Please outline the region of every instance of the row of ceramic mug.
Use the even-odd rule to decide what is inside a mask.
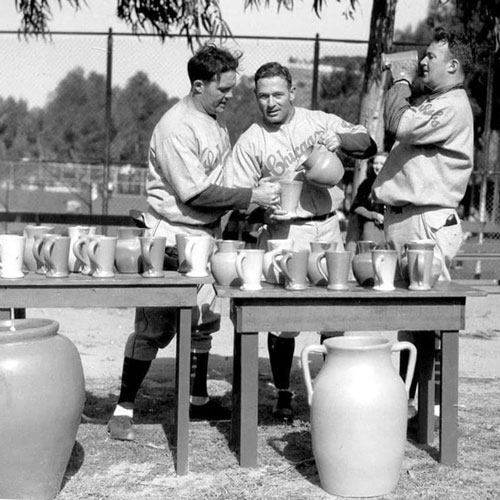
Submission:
[[[70,256],[74,256],[80,273],[90,275],[97,278],[111,277],[115,275],[115,260],[118,237],[93,234],[82,235],[73,242],[70,236],[49,233],[36,235],[33,240],[29,242],[36,266],[35,273],[44,274],[50,278],[60,278],[70,276]],[[26,236],[3,234],[0,237],[0,277],[10,279],[24,278],[25,273],[25,262],[27,240]],[[163,268],[166,241],[166,237],[138,237],[141,250],[141,257],[144,277],[160,277],[164,275]]]
[[[372,242],[363,242],[364,252],[353,257],[350,251],[337,251],[335,243],[317,241],[311,242],[311,250],[293,250],[293,242],[289,240],[268,240],[268,252],[257,249],[244,249],[244,242],[234,241],[216,240],[217,250],[210,259],[212,273],[219,284],[232,286],[239,285],[246,290],[258,290],[262,288],[261,281],[282,285],[291,290],[302,290],[311,285],[325,285],[332,290],[347,290],[351,268],[358,283],[364,286],[372,286],[375,290],[390,291],[395,289],[394,282],[399,279],[397,275],[398,263],[402,265],[402,272],[411,290],[430,290],[435,283],[439,274],[433,248],[434,243],[426,240],[411,242],[405,246],[403,256],[399,257],[397,252],[388,245],[377,246]]]

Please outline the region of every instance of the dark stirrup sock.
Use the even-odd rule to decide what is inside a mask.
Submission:
[[[125,357],[124,360],[122,374],[120,396],[119,394],[118,404],[127,403],[134,403],[138,391],[151,365],[151,361],[143,361]]]
[[[271,368],[275,387],[279,390],[288,390],[290,385],[290,374],[292,366],[295,346],[295,338],[287,338],[277,336],[270,332],[268,334],[268,349]]]
[[[191,352],[191,388],[190,395],[198,397],[208,397],[207,384],[207,377],[209,354],[208,352],[195,353]]]

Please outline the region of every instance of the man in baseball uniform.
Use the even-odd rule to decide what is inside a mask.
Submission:
[[[289,70],[277,62],[270,62],[260,67],[254,76],[256,100],[261,114],[261,120],[250,127],[238,140],[233,150],[232,185],[244,187],[255,187],[263,179],[289,180],[297,178],[298,159],[309,146],[316,144],[322,145],[332,152],[342,152],[357,158],[367,158],[376,153],[377,147],[363,126],[348,123],[338,116],[320,111],[314,111],[294,106],[295,90]],[[260,246],[270,239],[292,239],[294,250],[310,249],[310,241],[321,240],[337,243],[337,249],[344,249],[336,210],[345,196],[337,186],[329,188],[309,183],[301,173],[299,178],[304,181],[296,217],[291,220],[280,210],[270,209],[265,215],[265,225],[260,235]],[[277,398],[273,413],[276,418],[287,421],[294,420],[291,404],[293,394],[290,390],[290,375],[297,332],[268,332],[268,347],[274,382],[277,392]],[[322,332],[330,337],[341,332]]]
[[[462,231],[457,209],[465,193],[473,165],[473,114],[463,83],[472,62],[471,47],[464,35],[439,28],[420,63],[423,81],[429,92],[419,105],[410,105],[411,87],[417,75],[417,65],[407,62],[396,62],[390,67],[394,83],[386,95],[384,117],[387,130],[394,135],[396,140],[381,171],[373,183],[374,198],[387,206],[384,224],[386,237],[400,253],[404,244],[412,240],[431,239],[436,243],[435,252],[442,264],[440,280],[450,280],[449,266],[462,244]]]
[[[187,67],[191,85],[191,92],[165,113],[154,129],[150,143],[148,162],[147,191],[148,212],[143,219],[151,235],[165,236],[167,240],[167,255],[175,252],[176,234],[193,235],[206,234],[220,238],[220,217],[230,209],[246,209],[251,203],[266,207],[279,203],[279,186],[272,182],[263,182],[251,188],[239,188],[225,187],[226,168],[231,159],[230,139],[223,117],[223,112],[235,86],[238,57],[209,43],[200,49],[189,61]],[[108,425],[110,436],[115,439],[134,440],[133,413],[136,395],[159,349],[167,346],[178,330],[176,308],[138,308],[136,312],[135,327],[126,344],[119,399]],[[207,368],[212,333],[219,330],[220,316],[214,309],[215,294],[212,285],[203,285],[198,292],[198,307],[192,318],[191,368],[192,372],[190,415],[192,419],[221,419],[229,417],[229,411],[210,400],[207,391]],[[171,262],[172,270],[178,268],[175,257]]]

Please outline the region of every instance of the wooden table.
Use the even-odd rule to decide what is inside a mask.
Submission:
[[[27,308],[52,308],[75,307],[79,308],[108,307],[149,307],[164,306],[177,307],[179,329],[176,345],[176,388],[177,398],[176,421],[176,470],[179,475],[186,474],[188,470],[189,404],[191,325],[191,311],[196,304],[197,288],[199,284],[212,282],[211,278],[191,279],[172,271],[165,273],[165,278],[144,278],[139,275],[118,274],[113,278],[94,278],[73,273],[69,278],[49,278],[31,272],[21,279],[15,280],[0,279],[0,317],[7,319],[11,317],[11,307],[21,312]]]
[[[234,326],[234,352],[232,442],[239,450],[240,465],[250,467],[257,465],[258,353],[258,332],[277,331],[376,331],[419,330],[422,334],[419,339],[419,357],[422,361],[419,368],[418,415],[418,442],[432,444],[434,429],[434,373],[435,335],[429,331],[441,331],[441,377],[439,462],[449,464],[457,463],[458,348],[459,330],[464,328],[466,297],[471,295],[480,296],[487,293],[452,283],[439,283],[432,290],[423,292],[409,291],[403,283],[391,292],[380,292],[351,283],[348,291],[336,292],[320,287],[311,287],[303,291],[288,291],[278,286],[263,284],[263,290],[255,292],[243,291],[233,287],[215,286],[220,298],[230,298],[230,313]]]

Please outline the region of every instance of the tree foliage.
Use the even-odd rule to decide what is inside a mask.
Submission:
[[[111,146],[111,156],[115,161],[140,163],[146,161],[150,137],[154,127],[160,118],[178,99],[169,99],[167,95],[157,84],[151,82],[145,72],[139,72],[129,79],[124,89],[116,92],[117,96],[113,108],[113,120],[115,131]]]
[[[11,98],[4,99],[0,98],[0,160],[18,161],[24,159],[36,159],[58,161],[91,162],[103,162],[105,149],[105,77],[95,72],[85,75],[84,70],[78,67],[71,71],[61,80],[44,108],[29,110],[25,101]],[[138,72],[128,80],[124,88],[117,87],[113,88],[113,105],[111,143],[111,162],[140,163],[146,162],[149,142],[153,128],[163,113],[177,102],[177,98],[170,99],[164,91],[156,84],[151,82],[145,73]]]
[[[226,37],[230,35],[229,27],[222,17],[218,0],[117,0],[116,16],[126,22],[135,33],[152,31],[163,38],[173,34],[186,34],[190,47],[200,34],[207,34],[213,37]],[[51,6],[58,4],[60,8],[64,4],[76,10],[80,10],[86,6],[86,0],[15,0],[16,8],[21,14],[20,32],[26,35],[45,35],[50,33],[49,27],[52,16]]]

